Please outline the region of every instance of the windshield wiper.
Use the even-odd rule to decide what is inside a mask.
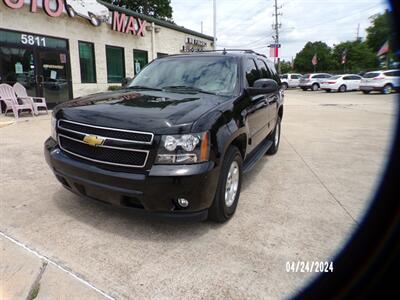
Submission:
[[[137,85],[133,86],[129,86],[126,88],[131,89],[142,89],[149,90],[162,91],[162,89],[150,87],[146,86]]]
[[[180,90],[194,91],[200,93],[204,93],[208,94],[217,95],[217,93],[212,92],[203,90],[192,86],[188,86],[180,85],[182,86],[176,85],[178,86],[165,86],[162,88],[163,90],[167,89]]]

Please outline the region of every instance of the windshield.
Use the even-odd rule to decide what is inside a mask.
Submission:
[[[187,87],[211,93],[227,95],[233,94],[237,83],[238,69],[237,60],[232,57],[208,57],[210,56],[198,57],[178,57],[157,60],[145,67],[134,79],[128,87],[140,86],[158,89],[176,87]]]
[[[362,77],[367,78],[373,78],[378,76],[380,74],[376,72],[370,72],[372,73],[367,73]]]

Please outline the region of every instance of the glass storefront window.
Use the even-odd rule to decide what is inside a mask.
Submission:
[[[133,50],[134,71],[134,74],[137,75],[143,68],[145,66],[148,64],[148,53],[147,51],[139,50]]]
[[[79,47],[79,54],[80,64],[81,82],[84,83],[96,83],[96,72],[95,65],[94,44],[92,43],[78,41]]]
[[[12,86],[17,82],[21,83],[26,89],[29,96],[37,96],[36,85],[34,54],[32,50],[10,47],[0,47],[0,83],[4,83],[8,84]]]
[[[125,78],[125,68],[124,53],[124,49],[120,47],[108,46],[106,46],[107,73],[107,77],[108,83],[121,83],[122,79]]]

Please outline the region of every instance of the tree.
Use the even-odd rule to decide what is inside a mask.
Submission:
[[[392,32],[392,28],[393,24],[392,20],[393,14],[387,10],[382,14],[377,14],[370,17],[372,24],[366,29],[367,33],[366,42],[369,47],[376,53],[377,53],[383,44],[389,39],[389,45],[392,46],[394,37]]]
[[[334,61],[333,70],[342,70],[345,72],[358,72],[367,70],[375,68],[378,66],[378,60],[375,53],[369,48],[365,42],[359,41],[351,41],[343,42],[334,46],[333,52],[332,56]],[[344,66],[342,64],[342,56],[344,51],[346,51],[346,62]]]
[[[293,70],[292,69],[291,63],[284,60],[283,59],[280,63],[281,70],[281,74],[289,73]]]
[[[160,19],[172,22],[172,14],[173,10],[172,9],[170,0],[105,0],[105,1],[117,6],[122,7],[147,15]]]
[[[297,54],[294,60],[295,70],[302,72],[314,72],[314,67],[312,63],[312,59],[315,54],[317,55],[318,63],[315,69],[318,71],[326,71],[332,69],[333,62],[332,55],[332,50],[326,43],[319,41],[315,42],[307,42],[303,49]]]

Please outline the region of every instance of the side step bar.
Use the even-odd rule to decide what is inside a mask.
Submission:
[[[265,139],[257,148],[253,150],[251,154],[245,159],[243,166],[243,173],[246,173],[250,171],[256,164],[265,154],[272,145],[273,143],[270,139]]]

